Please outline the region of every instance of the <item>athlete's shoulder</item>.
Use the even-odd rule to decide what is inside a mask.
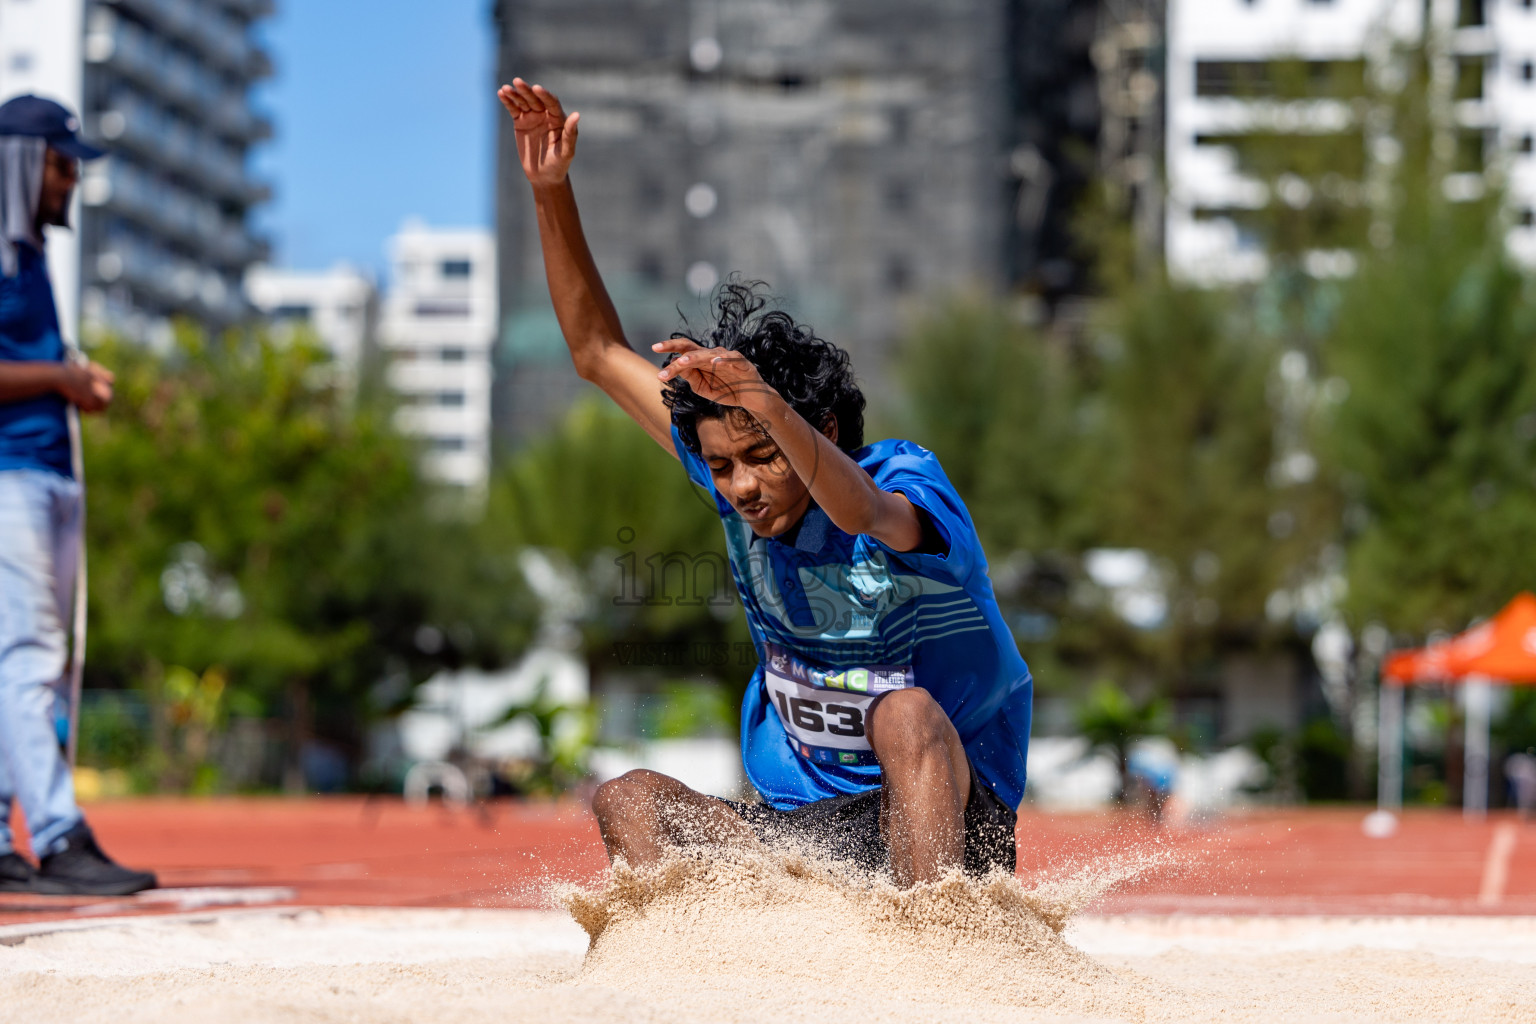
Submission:
[[[878,441],[868,445],[852,454],[856,461],[879,483],[884,479],[903,475],[922,477],[948,488],[952,487],[936,454],[913,441],[898,438]]]
[[[875,441],[850,453],[855,460],[866,468],[881,464],[894,458],[906,457],[932,461],[937,464],[937,455],[914,441],[897,438]]]
[[[890,439],[873,443],[853,455],[881,490],[902,493],[923,513],[938,535],[933,551],[890,552],[891,557],[925,574],[961,583],[970,580],[976,571],[985,572],[985,562],[977,532],[964,501],[945,473],[935,453],[910,440]]]

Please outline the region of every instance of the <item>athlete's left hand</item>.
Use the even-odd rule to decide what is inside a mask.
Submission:
[[[687,339],[675,338],[652,345],[653,352],[678,354],[657,375],[662,382],[675,378],[682,379],[700,396],[721,405],[738,406],[755,413],[766,413],[780,397],[776,391],[764,382],[751,362],[739,353],[723,348],[707,348]]]

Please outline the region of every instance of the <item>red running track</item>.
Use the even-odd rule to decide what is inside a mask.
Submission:
[[[497,803],[480,811],[406,806],[396,798],[320,798],[139,799],[97,803],[86,810],[103,847],[126,864],[155,869],[166,888],[221,888],[201,904],[196,896],[110,899],[0,895],[0,925],[109,914],[167,912],[240,901],[242,893],[269,903],[415,907],[542,907],[552,882],[594,880],[607,865],[595,825],[588,811],[574,804]],[[1171,865],[1132,883],[1093,908],[1099,913],[1292,914],[1536,914],[1536,824],[1497,814],[1480,823],[1466,823],[1453,811],[1409,811],[1393,838],[1369,839],[1360,830],[1366,808],[1249,810],[1197,826],[1151,828],[1127,814],[1048,814],[1027,808],[1019,821],[1020,873],[1028,878],[1053,877],[1118,854],[1166,852]]]

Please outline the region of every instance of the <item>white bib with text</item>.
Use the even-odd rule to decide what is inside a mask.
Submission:
[[[911,666],[869,666],[829,670],[809,666],[783,648],[769,643],[764,664],[764,681],[769,700],[781,719],[790,743],[800,755],[816,763],[847,765],[871,765],[876,763],[866,732],[866,720],[869,707],[879,695],[915,685]]]

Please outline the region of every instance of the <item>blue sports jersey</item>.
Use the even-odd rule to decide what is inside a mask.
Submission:
[[[1032,703],[1032,677],[997,607],[980,542],[965,506],[932,453],[908,440],[884,440],[849,453],[883,490],[902,493],[928,516],[943,541],[944,553],[895,552],[871,536],[846,534],[813,504],[796,528],[780,538],[760,538],[714,489],[707,463],[685,447],[674,427],[674,446],[690,478],[713,494],[724,529],[732,572],[761,661],[742,700],[741,735],[746,775],[768,803],[782,810],[878,786],[880,772],[862,739],[862,710],[877,694],[911,684],[924,688],[950,717],[981,780],[1012,808],[1022,800]]]
[[[64,360],[65,352],[44,254],[26,242],[16,243],[19,267],[16,277],[0,276],[0,360],[16,361],[55,362]],[[55,392],[16,401],[0,402],[0,470],[21,469],[45,469],[72,477],[70,448],[65,400]]]

